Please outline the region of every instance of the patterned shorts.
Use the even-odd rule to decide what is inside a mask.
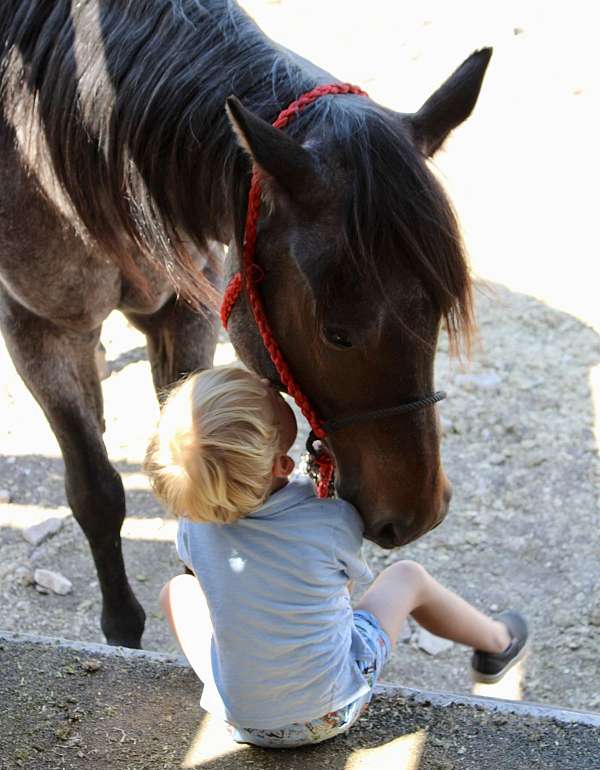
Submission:
[[[354,612],[354,625],[366,643],[372,654],[369,660],[356,661],[371,690],[340,709],[305,723],[293,723],[273,730],[265,729],[243,728],[229,725],[233,740],[242,743],[248,743],[265,747],[287,748],[316,743],[329,739],[348,730],[365,710],[372,697],[372,692],[382,668],[392,652],[388,635],[381,627],[376,617],[370,611],[358,610]]]

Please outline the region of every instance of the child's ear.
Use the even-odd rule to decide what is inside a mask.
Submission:
[[[273,466],[273,476],[277,478],[287,478],[293,471],[295,464],[294,460],[289,455],[278,455],[275,460]]]

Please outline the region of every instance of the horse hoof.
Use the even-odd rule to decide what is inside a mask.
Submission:
[[[121,646],[136,649],[142,649],[141,641],[144,629],[146,616],[142,607],[132,595],[133,603],[125,609],[122,605],[118,615],[112,614],[107,610],[103,610],[101,621],[101,627],[106,639],[106,643],[111,646]]]

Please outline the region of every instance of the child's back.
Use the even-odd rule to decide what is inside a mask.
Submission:
[[[349,580],[371,581],[371,572],[360,556],[363,525],[355,508],[341,500],[317,500],[309,480],[297,480],[271,495],[262,507],[231,525],[197,523],[181,520],[177,544],[179,556],[196,573],[208,605],[213,624],[212,664],[206,674],[201,705],[231,722],[251,728],[276,728],[298,720],[304,722],[340,708],[369,690],[354,661],[370,654],[355,629],[347,586]]]

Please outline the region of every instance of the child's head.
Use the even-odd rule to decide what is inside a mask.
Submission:
[[[162,409],[157,430],[149,445],[145,465],[155,493],[171,512],[192,520],[230,523],[258,508],[273,490],[282,485],[293,468],[293,461],[286,454],[296,438],[296,421],[291,409],[279,394],[264,380],[251,373],[237,367],[220,367],[199,372],[189,377],[171,391]]]

